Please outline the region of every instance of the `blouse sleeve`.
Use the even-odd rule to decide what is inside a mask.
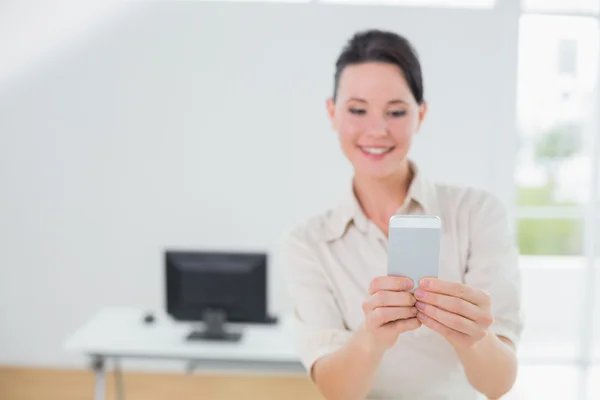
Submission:
[[[512,231],[512,225],[506,209],[499,199],[487,193],[480,192],[473,196],[470,206],[468,223],[469,235],[469,249],[465,279],[465,284],[485,290],[490,294],[493,314],[495,320],[491,327],[491,331],[510,340],[516,346],[523,330],[523,320],[521,300],[521,282],[518,261],[518,251]]]
[[[346,328],[339,307],[321,265],[316,258],[306,233],[303,229],[298,228],[284,236],[280,248],[280,254],[285,272],[287,290],[292,302],[296,346],[301,360],[312,379],[312,369],[316,361],[323,356],[336,351],[343,347],[353,334]]]

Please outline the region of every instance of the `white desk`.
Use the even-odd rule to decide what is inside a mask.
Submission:
[[[84,353],[92,358],[92,367],[95,372],[95,400],[105,400],[105,363],[107,359],[151,359],[178,360],[190,362],[192,369],[196,367],[273,372],[278,373],[286,372],[304,374],[304,369],[301,364],[292,341],[292,329],[288,320],[284,319],[273,325],[249,325],[241,326],[243,334],[241,341],[233,343],[223,343],[199,341],[187,342],[185,338],[194,325],[174,321],[163,313],[155,313],[155,321],[149,325],[144,322],[145,311],[128,308],[110,308],[103,310],[92,318],[66,341],[65,346],[67,350]]]

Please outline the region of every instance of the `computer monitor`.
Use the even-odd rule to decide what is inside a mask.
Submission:
[[[274,323],[275,319],[268,315],[267,304],[267,255],[263,253],[178,251],[168,250],[165,254],[166,282],[166,303],[167,313],[177,320],[184,321],[204,321],[203,329],[193,331],[186,337],[190,340],[209,340],[236,341],[240,339],[242,333],[227,331],[226,322],[249,323]]]

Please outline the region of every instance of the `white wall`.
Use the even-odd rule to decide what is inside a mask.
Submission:
[[[397,30],[413,40],[423,59],[430,115],[413,154],[427,173],[440,180],[488,188],[510,201],[514,108],[516,57],[516,17],[500,11],[483,11],[325,6],[314,4],[216,4],[187,2],[147,4],[135,3],[110,28],[98,30],[70,50],[45,59],[33,72],[1,89],[0,101],[0,364],[79,365],[84,358],[61,350],[63,340],[97,310],[106,305],[131,305],[151,309],[163,307],[162,250],[167,247],[267,250],[271,255],[271,309],[276,313],[288,307],[275,252],[279,235],[285,228],[334,203],[348,185],[351,171],[340,153],[326,117],[324,103],[331,90],[334,60],[345,40],[357,29],[374,27]]]

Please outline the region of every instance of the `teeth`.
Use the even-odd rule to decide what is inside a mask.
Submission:
[[[391,147],[387,148],[383,148],[365,147],[361,147],[362,149],[368,153],[378,155],[383,154],[388,152],[393,148]]]

